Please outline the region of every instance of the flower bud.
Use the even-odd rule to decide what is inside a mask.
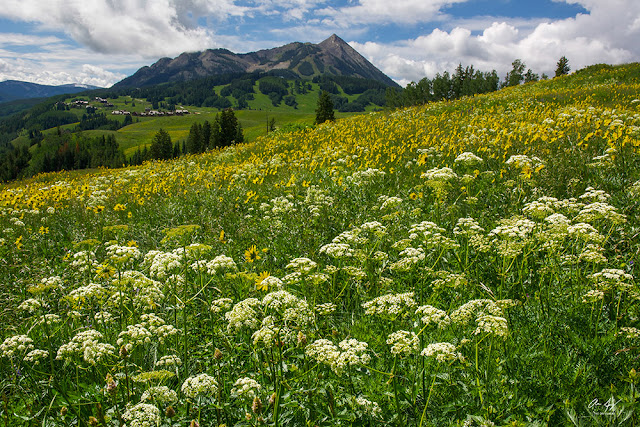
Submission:
[[[253,401],[252,405],[252,409],[253,413],[258,414],[262,412],[262,402],[260,398],[256,396]]]
[[[213,357],[217,360],[221,360],[223,356],[223,354],[221,350],[217,348],[215,348]]]
[[[165,416],[168,418],[173,418],[176,414],[175,410],[172,406],[168,406],[165,411]]]

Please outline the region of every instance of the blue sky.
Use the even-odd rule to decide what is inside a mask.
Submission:
[[[402,85],[455,68],[460,63],[485,71],[495,70],[504,77],[514,59],[519,58],[536,73],[552,75],[558,58],[565,55],[574,70],[596,63],[619,63],[639,61],[640,54],[640,0],[340,0],[14,0],[4,0],[0,13],[0,81],[11,79],[48,84],[82,83],[107,87],[162,57],[174,57],[183,52],[222,47],[239,53],[274,47],[295,41],[318,43],[335,32],[384,72]]]

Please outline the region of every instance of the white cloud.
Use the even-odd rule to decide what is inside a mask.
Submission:
[[[435,29],[431,33],[408,40],[403,40],[391,43],[350,43],[383,71],[402,84],[411,80],[416,81],[426,76],[433,77],[437,72],[452,71],[460,63],[485,71],[497,70],[501,78],[510,70],[512,60],[519,58],[536,73],[553,75],[557,60],[564,55],[569,59],[571,68],[575,70],[596,63],[623,63],[640,59],[640,46],[637,42],[640,36],[640,2],[633,0],[612,0],[605,2],[598,0],[565,0],[583,6],[589,13],[579,14],[572,18],[553,21],[549,20],[525,22],[521,19],[486,22],[487,17],[473,21],[476,25],[485,19],[485,26],[479,34],[474,34],[470,28],[463,27],[464,21],[450,31]]]
[[[358,5],[339,8],[331,7],[315,11],[317,14],[327,16],[339,26],[347,29],[350,25],[359,24],[394,23],[409,24],[413,24],[441,19],[442,17],[441,9],[445,6],[457,3],[462,3],[469,0],[403,0],[399,1],[379,0],[359,0]]]
[[[29,61],[18,59],[12,59],[0,58],[0,81],[9,80],[17,80],[49,85],[59,85],[64,84],[77,83],[104,87],[108,87],[125,77],[125,74],[111,72],[97,66],[88,64],[84,64],[77,69],[67,69],[59,67],[54,64],[47,64],[37,67]]]
[[[248,8],[236,6],[229,0],[218,1],[190,0],[185,1],[171,0],[101,0],[89,1],[49,0],[45,2],[38,0],[5,0],[0,11],[0,16],[14,20],[39,23],[43,28],[67,33],[78,43],[100,53],[135,53],[149,58],[178,54],[185,51],[199,50],[215,46],[214,33],[209,29],[197,26],[197,19],[203,16],[222,21],[232,16],[241,16],[247,12]]]

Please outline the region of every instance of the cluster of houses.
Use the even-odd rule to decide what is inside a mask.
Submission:
[[[112,111],[111,115],[126,115],[146,117],[153,116],[181,116],[189,113],[189,111],[185,109],[177,109],[174,111],[167,111],[165,112],[161,111],[151,110],[147,108],[144,112],[131,112],[124,110],[116,110]]]
[[[95,97],[95,101],[102,103],[105,107],[110,108],[114,107],[114,104],[111,103],[106,99],[99,97]]]
[[[162,111],[152,110],[146,107],[144,112],[132,112],[125,110],[113,110],[111,114],[114,115],[125,115],[145,117],[164,116],[180,116],[190,114],[188,110],[182,107],[173,111]],[[89,101],[83,100],[75,100],[70,103],[64,103],[67,107],[74,108],[96,108],[89,104]],[[95,101],[100,103],[107,108],[115,106],[111,103],[106,99],[99,97],[95,97]]]

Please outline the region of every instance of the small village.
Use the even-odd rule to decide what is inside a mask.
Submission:
[[[112,110],[111,115],[128,115],[138,117],[154,117],[177,116],[181,116],[189,114],[191,113],[183,107],[180,107],[174,110],[166,111],[154,110],[150,108],[145,108],[145,110],[141,112],[135,111],[130,111],[122,109],[118,110]],[[69,108],[85,108],[87,109],[96,108],[96,106],[88,101],[79,99],[68,103],[62,103]],[[116,106],[105,98],[95,97],[94,101],[100,104],[99,106],[106,108],[112,108]]]

